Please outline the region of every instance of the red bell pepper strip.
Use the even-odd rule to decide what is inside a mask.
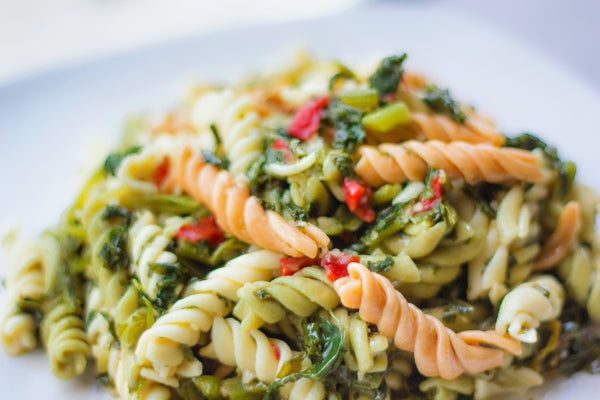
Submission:
[[[195,242],[204,239],[208,240],[213,247],[216,246],[225,240],[225,236],[223,231],[216,223],[214,215],[209,215],[209,216],[198,219],[196,223],[183,225],[176,233],[173,237],[182,238]]]
[[[346,254],[335,248],[324,255],[321,261],[321,266],[326,270],[327,278],[331,281],[335,281],[338,279],[349,275],[347,269],[348,265],[352,262],[360,262],[360,257],[355,254]]]
[[[307,266],[314,265],[319,265],[320,261],[318,258],[312,258],[305,256],[300,257],[281,257],[280,262],[280,270],[282,276],[286,276],[291,275],[303,268]]]
[[[346,177],[344,180],[344,190],[346,203],[351,211],[365,221],[370,222],[375,219],[375,212],[371,207],[370,202],[372,194],[371,188],[358,182]]]
[[[309,100],[294,113],[290,124],[286,130],[293,136],[302,140],[309,140],[318,130],[321,117],[321,110],[327,105],[329,100],[328,96],[322,96]]]

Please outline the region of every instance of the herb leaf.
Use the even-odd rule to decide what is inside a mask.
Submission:
[[[366,135],[362,122],[362,111],[356,108],[343,104],[339,99],[335,98],[329,102],[327,110],[327,117],[334,126],[336,128],[333,141],[333,147],[337,149],[342,149],[348,152],[354,151],[358,144],[362,143],[365,139]]]
[[[368,79],[372,88],[376,89],[380,97],[384,96],[388,94],[395,93],[400,83],[404,71],[402,65],[407,56],[406,53],[399,56],[391,56],[383,59],[380,65],[373,75]]]
[[[136,146],[121,152],[115,153],[110,154],[105,160],[103,168],[105,173],[115,176],[118,169],[120,165],[124,158],[132,154],[138,153],[143,148],[140,146]]]
[[[452,98],[448,89],[443,90],[434,85],[431,85],[426,88],[426,93],[423,100],[432,110],[438,113],[443,114],[460,123],[464,123],[466,119],[466,115],[461,109],[459,103]]]
[[[203,156],[205,162],[212,164],[220,168],[225,169],[229,166],[229,162],[230,161],[225,158],[218,157],[214,152],[207,150],[202,149],[201,152]]]

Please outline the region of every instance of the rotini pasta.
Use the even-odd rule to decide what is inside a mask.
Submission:
[[[394,55],[353,71],[339,62],[315,61],[303,52],[291,66],[230,84],[201,83],[193,87],[185,101],[165,113],[139,115],[127,120],[121,140],[83,185],[76,199],[55,226],[29,242],[11,230],[5,238],[7,303],[0,321],[0,340],[7,353],[17,355],[44,345],[53,373],[66,380],[92,368],[114,395],[126,400],[265,399],[308,400],[374,399],[481,400],[522,396],[549,376],[597,369],[600,358],[600,235],[595,231],[599,195],[576,179],[576,164],[561,159],[557,150],[532,134],[504,135],[485,114],[463,103],[419,73],[404,71],[406,54]]]
[[[5,353],[12,355],[18,355],[33,350],[37,345],[37,324],[33,315],[27,313],[21,303],[25,299],[38,300],[45,292],[45,271],[42,250],[39,242],[35,240],[28,240],[20,236],[15,229],[6,234],[3,240],[6,256],[7,273],[6,280],[8,302],[4,308],[0,322],[1,333],[0,337]]]
[[[174,304],[165,315],[156,320],[153,326],[142,334],[137,345],[136,354],[141,365],[146,366],[142,371],[142,375],[147,377],[159,375],[163,380],[172,376],[185,359],[181,346],[193,346],[197,344],[201,332],[207,332],[211,329],[214,318],[226,316],[231,310],[231,301],[237,301],[237,291],[244,283],[272,278],[279,267],[279,255],[266,250],[259,250],[234,259],[221,268],[215,270],[208,275],[206,280],[199,281],[188,288],[185,296]],[[172,380],[163,382],[172,386],[177,386],[177,382]]]
[[[399,292],[395,290],[390,281],[380,275],[370,272],[365,266],[355,263],[348,266],[349,278],[342,278],[334,283],[343,305],[352,308],[358,308],[361,318],[368,322],[377,324],[380,332],[386,336],[394,339],[394,343],[398,348],[414,352],[416,365],[420,372],[426,376],[440,376],[445,379],[454,379],[465,371],[476,373],[501,365],[503,361],[504,349],[519,355],[521,350],[519,343],[492,332],[464,332],[457,334],[444,327],[443,323],[435,318],[424,314],[413,305],[409,304]],[[499,349],[477,346],[482,343],[498,346]]]
[[[230,174],[224,171],[220,171],[211,164],[206,164],[200,155],[194,153],[191,148],[185,147],[178,158],[175,168],[175,179],[179,182],[183,189],[205,203],[208,208],[215,213],[219,225],[226,231],[246,242],[255,244],[259,246],[293,256],[306,256],[315,257],[320,249],[325,250],[329,242],[328,237],[315,226],[307,225],[302,230],[286,221],[282,217],[270,210],[264,210],[255,197],[250,196],[246,185],[240,182],[235,182]]]
[[[517,149],[496,147],[486,144],[472,144],[460,142],[445,143],[434,140],[424,143],[413,141],[408,141],[400,145],[390,144],[383,144],[377,147],[364,146],[359,149],[360,159],[356,167],[356,171],[360,177],[372,186],[380,186],[386,183],[390,183],[410,181],[423,181],[426,176],[428,166],[445,171],[452,180],[463,177],[470,183],[484,181],[497,183],[513,180],[520,180],[530,182],[540,182],[544,177],[539,158],[533,153]]]
[[[537,341],[537,328],[541,322],[556,318],[562,310],[565,295],[563,287],[554,277],[547,275],[542,275],[519,285],[508,292],[501,302],[496,323],[496,331],[500,333],[508,332],[511,336],[527,343],[533,343]]]

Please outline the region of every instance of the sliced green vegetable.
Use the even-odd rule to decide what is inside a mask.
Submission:
[[[345,91],[339,95],[341,102],[349,106],[365,111],[370,111],[375,109],[379,104],[379,98],[376,90],[372,89],[357,89],[355,90],[351,90]]]
[[[173,215],[185,215],[190,214],[198,210],[202,206],[196,200],[189,196],[180,194],[181,195],[161,193],[144,193],[131,191],[120,196],[120,203],[125,207],[134,209],[139,208],[149,209],[155,213],[161,213]]]
[[[387,132],[396,126],[410,122],[410,113],[406,105],[402,102],[395,102],[374,111],[364,116],[362,119],[363,126],[368,130],[373,130],[379,132]]]

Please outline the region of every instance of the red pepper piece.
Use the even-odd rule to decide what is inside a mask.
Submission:
[[[280,360],[281,356],[281,352],[279,348],[273,343],[271,343],[271,347],[272,347],[274,353],[277,360]]]
[[[280,268],[282,276],[286,276],[291,275],[303,268],[307,266],[314,265],[319,265],[320,260],[317,258],[314,259],[306,256],[300,257],[281,257],[280,262]]]
[[[302,140],[308,140],[315,134],[318,129],[321,117],[321,111],[328,103],[329,99],[326,95],[309,100],[294,113],[292,120],[287,130],[291,135]]]
[[[288,162],[294,161],[294,157],[289,146],[289,143],[284,139],[280,137],[279,137],[273,142],[272,147],[275,149],[284,151],[284,159]]]
[[[191,224],[183,225],[174,236],[177,238],[183,238],[191,241],[196,242],[202,239],[205,239],[209,241],[213,247],[216,246],[225,240],[225,236],[223,231],[216,223],[214,215],[212,215],[198,219],[195,224]]]
[[[170,163],[169,159],[166,155],[162,161],[154,171],[153,174],[152,179],[158,188],[161,188],[168,176],[170,171]]]
[[[358,182],[346,177],[344,180],[344,187],[345,199],[349,209],[355,214],[365,221],[370,222],[374,220],[375,216],[375,211],[371,208],[370,203],[372,192],[369,186],[361,184]]]
[[[326,270],[327,278],[331,281],[335,281],[338,279],[349,275],[347,269],[348,265],[352,262],[360,262],[360,257],[355,254],[350,255],[342,252],[338,249],[334,249],[324,255],[321,261],[321,266]]]
[[[441,200],[443,192],[443,186],[440,180],[440,175],[436,175],[431,182],[431,188],[433,193],[433,197],[424,198],[423,196],[420,196],[419,201],[413,208],[413,215],[430,210],[432,208]]]

